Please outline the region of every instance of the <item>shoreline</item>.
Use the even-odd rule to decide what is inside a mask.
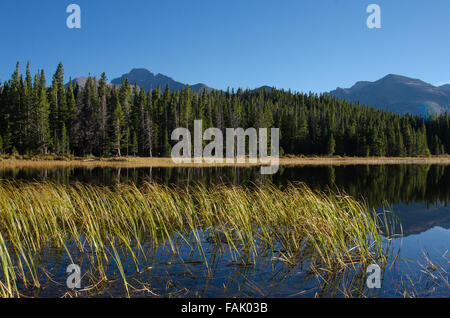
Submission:
[[[263,165],[260,163],[205,163],[185,163],[177,164],[173,162],[171,158],[164,158],[126,157],[121,158],[82,158],[68,159],[70,158],[58,159],[32,158],[28,159],[0,159],[0,168],[30,167],[41,168],[74,167],[93,167],[144,168],[155,167],[159,168],[180,167],[190,168],[221,167],[258,167]],[[450,165],[450,155],[445,156],[419,157],[314,157],[283,157],[279,159],[279,166],[334,166],[357,165],[399,165],[403,164],[412,165]]]

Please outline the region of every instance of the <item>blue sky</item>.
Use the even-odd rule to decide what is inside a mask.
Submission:
[[[146,68],[155,73],[163,73],[179,81],[192,84],[202,82],[219,89],[234,87],[252,88],[267,85],[307,92],[329,91],[337,87],[349,87],[359,80],[375,80],[389,73],[394,73],[421,79],[436,85],[450,82],[450,0],[386,0],[270,0],[174,0],[170,1],[136,0],[75,0],[9,1],[3,0],[0,6],[0,23],[2,31],[0,37],[0,81],[9,78],[18,59],[23,65],[30,60],[33,73],[43,67],[49,77],[53,74],[59,61],[63,62],[66,76],[98,75],[105,71],[110,80],[136,67]],[[66,28],[66,7],[72,3],[80,5],[82,12],[82,28],[78,30]],[[374,2],[381,7],[381,29],[368,29],[366,7]]]

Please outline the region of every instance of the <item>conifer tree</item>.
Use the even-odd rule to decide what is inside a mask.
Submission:
[[[125,119],[121,104],[119,100],[117,100],[112,116],[112,148],[116,155],[120,157],[121,155],[121,149],[124,142],[124,138],[125,134],[124,134],[123,130],[125,123]]]
[[[36,146],[37,151],[42,154],[47,154],[48,150],[51,145],[50,131],[49,120],[50,106],[47,97],[47,92],[45,74],[43,70],[42,70],[39,76],[36,76],[35,85],[35,94],[36,98],[34,111],[32,113],[32,118],[33,118],[35,138],[32,138],[35,140]]]

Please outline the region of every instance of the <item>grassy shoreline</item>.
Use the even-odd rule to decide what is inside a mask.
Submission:
[[[18,156],[16,157],[0,157],[0,167],[31,167],[42,168],[65,167],[112,167],[135,168],[160,167],[242,167],[261,166],[261,163],[249,163],[248,161],[244,163],[186,163],[178,164],[173,162],[171,158],[159,158],[155,157],[151,158],[139,157],[101,158],[62,157],[50,156],[34,157]],[[279,159],[279,166],[303,166],[356,165],[374,165],[397,164],[429,165],[431,164],[450,165],[450,155],[444,156],[416,157],[314,157],[283,157]]]

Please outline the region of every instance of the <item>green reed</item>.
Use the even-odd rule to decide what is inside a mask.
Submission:
[[[383,235],[386,231],[384,222],[363,204],[344,194],[328,194],[313,191],[303,184],[291,185],[283,189],[272,186],[256,186],[249,188],[237,186],[220,186],[206,187],[201,184],[180,189],[146,182],[142,187],[122,184],[112,187],[103,187],[83,184],[65,185],[49,182],[34,183],[2,182],[0,186],[0,297],[20,297],[17,285],[19,280],[25,286],[39,288],[40,284],[35,255],[50,245],[65,251],[71,260],[74,247],[79,254],[86,253],[100,280],[108,280],[104,266],[112,259],[121,276],[128,294],[128,284],[121,260],[121,253],[129,253],[139,270],[138,258],[145,254],[145,248],[157,248],[165,243],[176,253],[181,241],[204,256],[205,265],[208,266],[204,250],[205,236],[210,243],[219,246],[245,261],[272,250],[282,251],[282,258],[293,265],[306,256],[313,266],[319,266],[331,271],[338,271],[349,266],[384,261],[386,251],[383,247]]]

